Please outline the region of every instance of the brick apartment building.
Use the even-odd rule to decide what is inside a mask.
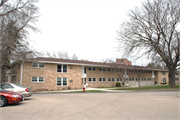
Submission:
[[[8,78],[7,82],[17,83],[27,87],[31,87],[33,91],[38,89],[41,90],[46,89],[50,90],[73,89],[78,89],[84,87],[114,87],[118,81],[126,86],[137,86],[139,82],[142,85],[149,85],[167,83],[169,82],[168,74],[168,70],[154,68],[139,66],[135,66],[131,64],[131,62],[126,59],[116,59],[116,63],[108,63],[94,62],[75,60],[69,60],[53,58],[37,58],[33,59],[27,59],[19,63],[14,65],[7,73],[7,78]],[[176,82],[179,82],[179,73],[177,73],[176,78]]]

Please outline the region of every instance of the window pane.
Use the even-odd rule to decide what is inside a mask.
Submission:
[[[111,68],[108,68],[108,71],[111,71]]]
[[[117,77],[117,81],[120,81],[119,77],[118,79]]]
[[[103,67],[103,71],[106,71],[105,67],[104,69]]]
[[[63,78],[63,86],[66,86],[67,84],[67,78]]]
[[[44,63],[39,63],[39,67],[44,67]]]
[[[99,68],[99,71],[102,71],[102,68]]]
[[[88,67],[88,70],[92,70],[92,68],[90,67]]]
[[[44,82],[44,77],[39,77],[39,82]]]
[[[88,79],[90,83],[92,80],[91,78]]]
[[[61,72],[61,65],[57,65],[57,72]]]
[[[57,85],[61,86],[61,78],[59,76],[57,79]]]
[[[3,84],[2,88],[4,89],[13,88],[15,88],[9,84]]]
[[[37,82],[37,77],[32,77],[32,82]]]
[[[114,78],[112,78],[112,81],[114,81]]]
[[[99,81],[102,81],[102,78],[99,78]]]
[[[96,78],[93,78],[93,81],[96,81]]]
[[[93,71],[96,71],[96,69],[97,68],[93,67]]]
[[[107,79],[110,81],[111,81],[111,78]]]
[[[103,81],[106,81],[105,77],[104,79],[103,77]]]
[[[32,67],[38,67],[38,63],[32,63]]]
[[[67,65],[63,65],[63,72],[67,72]]]

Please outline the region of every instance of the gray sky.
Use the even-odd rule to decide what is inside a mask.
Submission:
[[[39,22],[37,22],[37,26],[41,32],[39,33],[30,33],[30,37],[31,43],[35,49],[42,51],[67,51],[71,54],[76,54],[78,57],[78,59],[87,59],[91,61],[100,61],[101,59],[112,58],[115,60],[117,57],[120,58],[122,57],[122,53],[119,51],[117,52],[118,43],[116,39],[117,35],[116,31],[119,30],[120,25],[123,21],[128,19],[127,14],[128,10],[134,9],[136,5],[140,7],[143,0],[50,0],[40,0],[38,4],[40,11],[41,16],[39,18]],[[133,61],[133,64],[138,64],[140,65],[138,61]]]

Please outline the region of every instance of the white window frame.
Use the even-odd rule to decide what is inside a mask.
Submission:
[[[146,78],[142,78],[142,81],[146,81]]]
[[[117,81],[122,81],[122,78],[117,78]]]
[[[68,78],[66,77],[57,77],[56,82],[56,86],[59,87],[64,86],[68,86]],[[63,85],[63,78],[66,78],[67,82],[67,85]],[[61,85],[57,85],[58,79],[59,78],[61,78]]]
[[[88,70],[91,71],[96,71],[96,67],[88,67]],[[89,68],[90,68],[90,69],[89,70]],[[95,68],[95,69],[94,70],[94,68]]]
[[[109,73],[110,72],[114,72],[114,68],[108,68]]]
[[[115,82],[115,79],[113,78],[108,78],[109,83],[110,82]],[[113,81],[113,79],[114,79],[114,80]],[[110,80],[111,81],[109,81],[109,80]]]
[[[163,82],[167,82],[166,78],[163,78]]]
[[[68,65],[64,64],[57,64],[57,73],[68,73]],[[63,66],[66,65],[67,67],[67,71],[66,72],[62,72],[64,71]],[[58,72],[58,65],[61,65],[61,72]]]
[[[147,81],[151,81],[151,78],[147,78]]]
[[[32,65],[33,68],[45,68],[45,63],[41,63],[33,62]],[[36,63],[37,65],[37,67],[34,67],[33,64]],[[40,64],[44,64],[44,66],[42,67],[40,67]]]
[[[32,81],[33,77],[31,77],[31,82],[33,83],[44,83],[45,82],[45,78],[43,77],[35,77],[33,78],[37,78],[37,82]],[[43,78],[43,82],[40,82],[39,79],[39,78]]]
[[[88,83],[89,82],[96,82],[97,81],[96,78],[92,78],[88,78]],[[91,81],[89,81],[89,79],[91,79]],[[94,79],[96,80],[94,81],[93,79]]]
[[[99,78],[99,83],[100,82],[106,82],[106,78],[101,78]],[[100,81],[100,79],[102,79],[102,81]],[[105,81],[103,80],[105,79]]]
[[[163,75],[166,75],[166,73],[167,72],[163,71]]]
[[[99,71],[106,71],[107,70],[103,67],[99,67]],[[100,69],[101,69],[102,70],[100,70]]]

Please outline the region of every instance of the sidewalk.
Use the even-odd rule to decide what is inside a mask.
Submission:
[[[125,90],[110,90],[115,88],[117,87],[111,88],[93,88],[87,87],[86,86],[85,91],[90,90],[97,90],[107,92],[129,92]],[[64,90],[50,91],[39,91],[34,93],[51,93],[64,92],[70,92],[83,91],[83,89],[75,89],[73,90]]]

